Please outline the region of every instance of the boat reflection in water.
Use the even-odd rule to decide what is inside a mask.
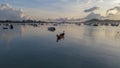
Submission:
[[[14,28],[12,24],[2,24],[3,29],[13,29]]]
[[[56,34],[57,38],[56,42],[58,42],[63,39],[64,41],[65,35],[65,31],[62,31],[64,32],[58,35],[57,36]]]

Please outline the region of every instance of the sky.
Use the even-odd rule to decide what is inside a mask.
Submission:
[[[3,10],[2,8],[0,11],[0,15],[1,15],[5,16],[4,17],[0,17],[0,19],[5,19],[5,17],[6,16],[10,16],[7,11],[10,13],[12,13],[11,16],[14,12],[15,13],[17,14],[13,16],[13,18],[20,17],[18,18],[16,19],[22,19],[21,17],[24,17],[25,19],[25,16],[30,18],[31,19],[46,19],[50,18],[48,19],[64,18],[86,18],[90,19],[95,17],[98,18],[102,19],[102,18],[119,19],[120,5],[120,0],[0,0],[0,4],[2,5],[3,3],[5,7],[6,5],[6,9],[4,9],[4,11],[7,9],[6,13],[3,13]],[[6,17],[6,19],[8,19],[11,17]],[[8,8],[12,10],[9,11]],[[2,14],[6,14],[4,15]]]

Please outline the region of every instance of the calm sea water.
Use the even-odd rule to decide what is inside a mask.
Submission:
[[[63,24],[56,26],[54,26],[57,29],[54,32],[48,31],[48,27],[53,26],[53,25],[52,24],[38,25],[22,24],[13,24],[13,29],[9,29],[5,24],[1,24],[0,27],[0,68],[120,68],[120,27],[102,26],[95,27],[93,26],[86,26],[84,25],[80,26],[73,24]],[[57,39],[56,35],[61,33],[65,30],[65,34],[64,39],[59,40],[58,42],[56,41]]]

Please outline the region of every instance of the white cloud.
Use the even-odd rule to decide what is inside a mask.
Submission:
[[[88,20],[95,19],[101,19],[101,20],[106,18],[104,17],[99,14],[93,13],[94,12],[91,13],[87,16],[84,18]]]
[[[107,15],[112,14],[119,14],[120,12],[120,7],[119,6],[115,6],[117,7],[114,7],[110,9],[107,10],[106,14],[109,14]],[[111,13],[111,11],[115,11],[116,9],[116,13]]]
[[[106,17],[107,19],[116,20],[120,20],[120,14],[116,15],[113,14],[109,15]]]
[[[96,3],[101,3],[105,1],[103,0],[88,0],[87,3],[87,4]]]
[[[16,9],[11,6],[8,4],[1,4],[0,7],[0,20],[21,20],[25,19],[25,16],[22,9]]]
[[[120,20],[120,14],[117,14],[109,13],[109,15],[105,16],[103,16],[99,14],[93,13],[93,12],[89,14],[83,19],[88,20],[95,19],[106,20],[104,19],[116,20]]]
[[[120,20],[120,6],[116,6],[112,8],[111,8],[106,11],[106,18],[109,19],[116,20]]]

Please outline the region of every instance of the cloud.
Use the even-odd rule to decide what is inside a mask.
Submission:
[[[106,18],[109,19],[116,20],[120,20],[120,7],[119,6],[115,6],[117,7],[114,7],[110,9],[109,8],[106,12]]]
[[[25,19],[25,16],[22,9],[17,9],[12,7],[11,5],[7,4],[1,4],[0,7],[0,20],[21,20]]]
[[[107,19],[116,20],[120,20],[120,14],[114,15],[116,14],[108,14],[110,15],[106,16]]]
[[[107,15],[115,14],[113,15],[118,14],[120,13],[120,7],[119,6],[115,6],[117,7],[114,7],[110,9],[109,8],[106,12],[106,16]],[[111,11],[117,11],[115,13],[111,13]]]
[[[105,2],[103,1],[105,0],[86,0],[87,2],[85,3],[90,4],[101,3]]]
[[[91,13],[84,18],[86,20],[96,19],[103,20],[107,19],[114,20],[120,20],[120,14],[117,14],[109,13],[109,15],[105,16],[100,16],[102,15],[98,14],[91,12],[93,13]]]
[[[99,2],[104,2],[104,0],[95,0]]]
[[[97,19],[103,20],[107,19],[114,20],[120,20],[120,7],[119,6],[115,6],[115,7],[108,9],[106,12],[107,15],[105,17],[100,15],[101,14],[97,14],[91,11],[92,12],[85,17],[86,20]]]
[[[92,12],[99,9],[101,7],[94,7],[84,10],[84,12]]]
[[[94,12],[91,13],[87,16],[84,18],[88,20],[95,19],[100,19],[101,20],[106,18],[104,17],[99,14],[93,13]]]

